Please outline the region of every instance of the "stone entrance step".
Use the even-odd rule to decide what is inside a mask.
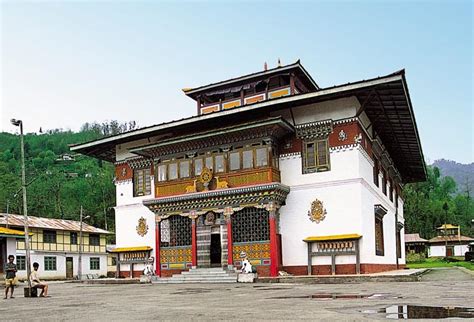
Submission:
[[[185,283],[237,283],[237,273],[234,271],[227,271],[221,268],[196,268],[185,271],[180,274],[175,274],[171,277],[166,278],[152,277],[152,283],[168,283],[172,284]]]

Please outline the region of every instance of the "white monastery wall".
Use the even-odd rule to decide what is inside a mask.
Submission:
[[[302,174],[302,163],[300,154],[280,158],[281,181],[291,189],[286,201],[286,205],[280,209],[280,230],[282,237],[282,246],[283,266],[307,265],[307,244],[302,240],[308,237],[347,234],[361,234],[360,213],[360,182],[357,178],[358,169],[357,162],[359,152],[355,149],[343,151],[332,151],[330,156],[331,164],[331,171],[308,174]],[[315,198],[321,200],[327,212],[326,218],[318,224],[309,220],[308,213]],[[355,256],[338,256],[335,264],[355,263]],[[331,263],[330,257],[313,257],[313,265],[326,265]]]
[[[116,225],[116,248],[125,247],[148,246],[153,248],[151,256],[155,257],[155,214],[142,204],[142,200],[152,198],[149,196],[145,197],[133,198],[138,200],[132,204],[119,206],[115,207]],[[136,227],[138,226],[138,222],[141,217],[145,218],[148,229],[147,233],[143,236],[140,236],[137,232]],[[134,270],[140,270],[144,269],[144,265],[136,264],[134,266]],[[129,265],[121,265],[121,271],[129,271]]]
[[[362,152],[359,155],[359,169],[362,180],[362,196],[361,194],[363,237],[361,240],[361,263],[392,264],[396,264],[396,229],[395,214],[396,210],[394,201],[390,201],[389,197],[382,192],[382,175],[379,173],[379,188],[373,183],[373,162],[368,156],[363,149],[358,149]],[[387,213],[383,218],[384,256],[377,256],[375,250],[375,218],[374,205],[379,204],[387,209]],[[404,244],[404,228],[400,233],[401,241],[402,257],[398,259],[400,265],[405,263]],[[404,205],[399,203],[399,208],[398,221],[404,224],[403,215],[403,209],[400,215],[400,208]],[[390,184],[387,182],[387,192],[390,191]]]

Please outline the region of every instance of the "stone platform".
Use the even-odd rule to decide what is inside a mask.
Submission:
[[[361,282],[415,282],[420,280],[421,276],[429,270],[425,269],[404,269],[402,270],[389,271],[380,273],[366,274],[334,275],[312,275],[290,276],[266,277],[261,277],[257,278],[257,282],[264,283],[295,283],[318,284],[337,284]]]

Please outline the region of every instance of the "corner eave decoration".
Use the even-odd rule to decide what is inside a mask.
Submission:
[[[138,225],[136,228],[138,235],[140,235],[142,237],[147,234],[148,230],[148,226],[146,223],[146,219],[143,217],[141,217],[138,221]]]
[[[327,213],[326,209],[324,209],[322,201],[316,199],[312,202],[311,206],[311,210],[308,213],[309,218],[312,222],[316,222],[317,224],[324,220],[327,214]]]

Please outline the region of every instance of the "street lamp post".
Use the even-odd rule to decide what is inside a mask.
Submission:
[[[80,210],[80,226],[79,243],[79,247],[78,266],[78,280],[82,280],[82,256],[83,238],[83,220],[86,219],[90,218],[90,216],[85,216],[83,219],[83,208],[81,205]]]
[[[448,243],[447,236],[447,219],[449,206],[448,205],[446,201],[443,205],[443,209],[445,212],[445,222],[444,226],[445,244],[445,256],[448,257],[447,247]]]
[[[23,134],[23,123],[21,120],[11,119],[11,124],[15,126],[19,126],[20,130],[21,159],[22,179],[23,204],[24,223],[25,245],[26,255],[26,259],[27,279],[29,288],[28,291],[28,295],[31,296],[31,283],[30,279],[31,269],[30,254],[29,231],[28,223],[27,204],[26,182],[25,165],[24,137]]]

